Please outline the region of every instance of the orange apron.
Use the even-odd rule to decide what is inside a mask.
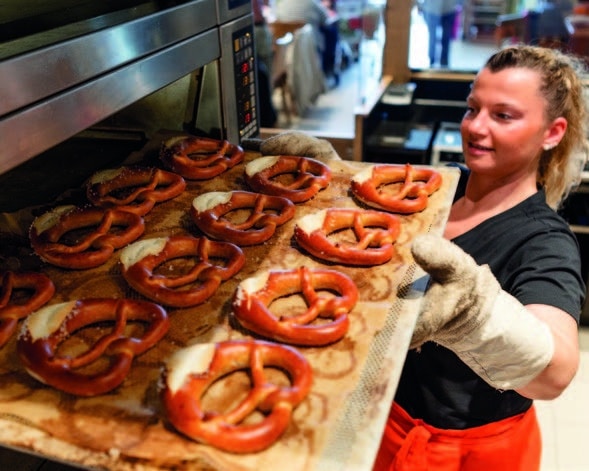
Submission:
[[[489,424],[464,430],[447,430],[429,426],[419,419],[414,419],[402,408],[394,402],[391,409],[373,471],[536,471],[540,469],[541,446],[540,432],[534,407],[522,414]]]

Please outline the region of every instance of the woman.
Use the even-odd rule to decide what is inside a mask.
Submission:
[[[431,277],[375,465],[374,470],[539,470],[541,451],[540,433],[533,406],[533,399],[555,399],[572,380],[578,367],[579,353],[577,327],[585,291],[577,242],[565,221],[555,211],[573,185],[578,183],[585,156],[586,111],[580,74],[580,63],[558,51],[530,46],[514,46],[495,53],[475,78],[461,125],[465,162],[469,172],[463,190],[457,193],[443,237],[427,236],[416,238],[411,249],[416,261]]]

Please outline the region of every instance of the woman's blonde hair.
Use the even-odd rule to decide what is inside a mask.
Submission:
[[[539,164],[537,181],[545,190],[547,202],[555,211],[572,189],[580,183],[581,173],[587,160],[587,115],[586,98],[582,80],[586,70],[585,64],[580,59],[557,50],[528,45],[515,45],[501,50],[490,57],[485,66],[492,72],[515,67],[530,69],[537,72],[541,78],[541,86],[540,90],[546,101],[546,117],[548,123],[561,116],[567,120],[567,129],[561,141],[555,148],[543,151]]]

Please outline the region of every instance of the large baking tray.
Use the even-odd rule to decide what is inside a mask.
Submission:
[[[157,383],[163,360],[176,349],[195,343],[256,336],[238,326],[231,316],[231,296],[239,282],[261,270],[302,266],[326,266],[300,250],[292,237],[295,221],[305,214],[329,207],[355,207],[360,204],[349,193],[349,179],[369,163],[331,160],[332,183],[312,200],[297,205],[295,218],[279,229],[267,244],[244,248],[247,261],[243,269],[231,280],[224,283],[210,300],[203,305],[187,309],[168,309],[172,326],[166,337],[151,350],[135,360],[132,370],[122,386],[111,393],[92,398],[78,398],[42,385],[26,374],[15,352],[14,340],[0,351],[0,444],[83,467],[112,470],[199,469],[240,470],[280,469],[285,470],[355,470],[371,469],[414,326],[420,304],[423,275],[411,258],[409,244],[416,234],[443,231],[458,179],[458,171],[442,167],[443,187],[431,197],[427,209],[418,214],[402,216],[402,231],[397,243],[397,255],[385,265],[368,268],[328,264],[352,277],[359,289],[360,300],[352,312],[350,330],[344,339],[325,348],[299,348],[314,368],[314,383],[308,398],[295,410],[290,426],[278,442],[263,452],[241,455],[226,453],[183,437],[167,424],[157,394]],[[244,162],[211,181],[190,182],[182,196],[155,207],[146,217],[146,237],[185,234],[201,235],[189,217],[189,208],[194,197],[202,192],[247,189],[243,176],[244,164],[260,155],[249,151]],[[121,278],[116,253],[108,263],[93,270],[69,271],[46,265],[40,267],[56,283],[57,291],[52,303],[93,296],[137,297]],[[162,137],[153,138],[140,153],[132,154],[128,163],[155,164]],[[64,199],[71,202],[84,193],[74,188]],[[28,212],[31,219],[40,208]]]

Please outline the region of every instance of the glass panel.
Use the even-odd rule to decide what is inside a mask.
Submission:
[[[448,64],[441,64],[442,48],[442,26],[434,27],[437,34],[435,44],[434,60],[430,63],[430,29],[435,23],[434,18],[429,19],[431,23],[429,29],[426,20],[428,16],[420,7],[416,6],[411,10],[411,23],[409,43],[409,69],[446,69],[471,72],[479,69],[485,61],[497,48],[493,40],[477,41],[463,39],[462,9],[458,6],[455,16],[450,23],[448,50]],[[435,0],[423,0],[427,1],[437,1]]]
[[[567,17],[573,13],[573,0],[453,0],[422,0],[418,0],[411,12],[411,23],[409,43],[409,68],[413,70],[436,69],[448,69],[454,71],[478,71],[492,53],[507,44],[522,42],[566,49],[572,48],[570,31],[567,27]],[[440,15],[441,9],[454,4],[454,11]],[[444,56],[444,38],[449,38],[447,60]],[[429,42],[435,30],[435,49]]]

